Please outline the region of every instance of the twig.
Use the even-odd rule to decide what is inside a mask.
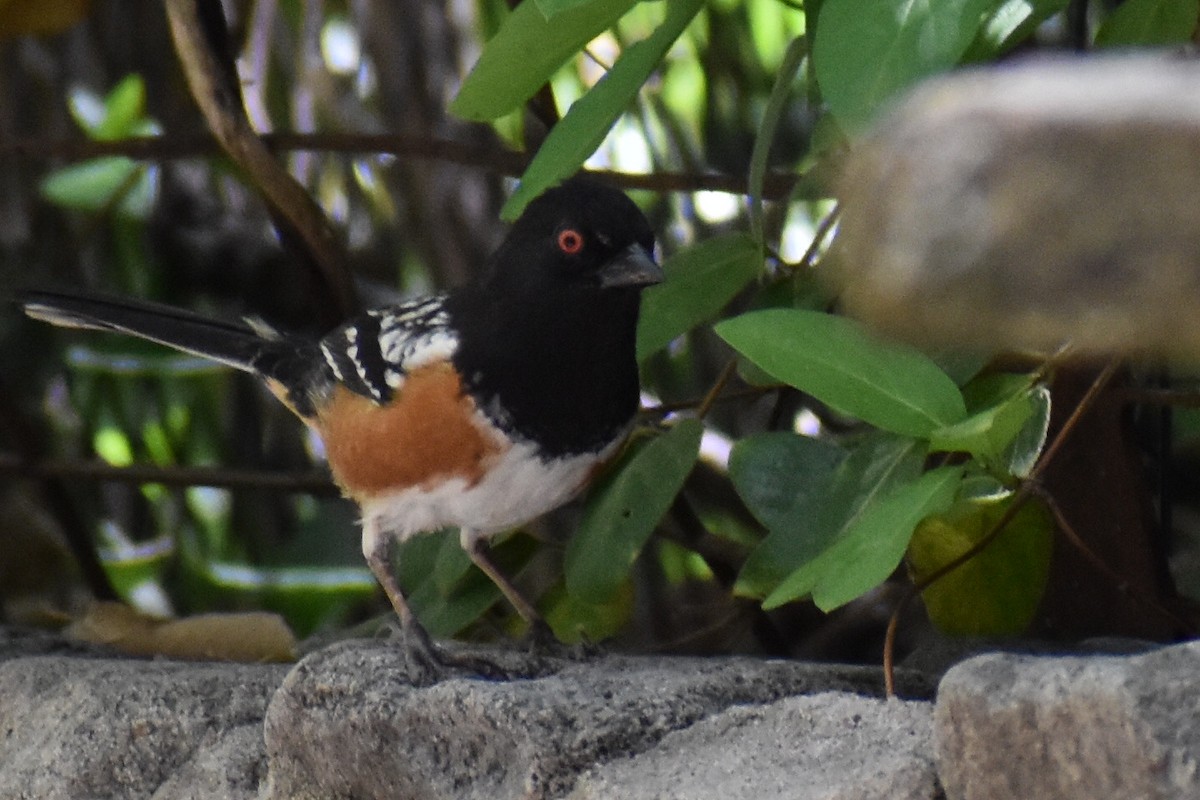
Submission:
[[[798,271],[810,268],[814,265],[821,246],[839,217],[841,209],[840,204],[835,205],[816,227],[812,241],[800,260],[794,264],[788,264],[784,262],[785,266],[794,271]]]
[[[483,146],[442,139],[396,134],[370,134],[345,132],[297,133],[277,132],[258,137],[271,150],[277,152],[306,151],[346,154],[388,154],[400,157],[438,161],[482,168],[504,175],[520,176],[529,162],[529,155],[497,146]],[[160,161],[211,156],[222,151],[211,135],[171,134],[162,136],[134,137],[107,141],[23,139],[0,140],[0,155],[75,161],[110,155],[123,155],[136,159]],[[592,173],[624,188],[669,192],[718,191],[744,195],[749,191],[745,176],[690,172],[662,172],[638,174],[609,170],[597,170]],[[766,199],[781,200],[789,196],[800,177],[796,174],[776,172],[765,176],[763,192]]]
[[[895,695],[894,662],[895,639],[900,616],[913,599],[932,584],[969,561],[993,542],[1028,500],[1036,494],[1040,476],[1057,455],[1082,417],[1091,407],[1100,393],[1112,378],[1120,363],[1119,359],[1111,359],[1095,379],[1014,495],[1007,509],[985,535],[959,556],[908,588],[890,617],[885,636],[883,659],[886,691],[889,697]]]
[[[277,216],[281,234],[295,237],[304,244],[305,255],[311,258],[330,294],[329,300],[338,313],[336,318],[344,318],[357,310],[357,302],[343,250],[330,221],[308,193],[275,158],[250,125],[235,78],[228,77],[231,68],[222,63],[209,38],[224,21],[219,4],[202,6],[215,0],[168,0],[165,5],[171,34],[191,93],[220,146],[247,175]]]
[[[1084,541],[1065,517],[1059,505],[1045,488],[1035,484],[1033,491],[1045,503],[1056,521],[1057,527],[1094,568],[1103,574],[1127,597],[1168,619],[1187,635],[1196,634],[1196,625],[1191,621],[1184,619],[1156,600],[1142,592],[1126,580],[1112,568],[1093,550]]]
[[[696,412],[697,419],[704,419],[722,391],[735,374],[738,360],[734,358],[729,360],[701,402]]]
[[[706,397],[696,397],[684,400],[660,403],[642,410],[643,414],[662,417],[672,413],[688,410],[698,409],[705,403]],[[754,398],[787,388],[786,384],[779,384],[748,387],[728,392],[714,398],[713,403],[722,403],[741,399]]]
[[[67,478],[138,484],[154,483],[171,486],[203,486],[233,489],[253,488],[306,493],[318,496],[336,496],[339,492],[326,475],[319,473],[297,473],[213,467],[136,465],[120,467],[101,462],[48,459],[29,461],[11,453],[0,453],[0,474],[41,478]]]

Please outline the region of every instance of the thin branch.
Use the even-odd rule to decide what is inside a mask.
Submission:
[[[705,403],[707,397],[698,397],[684,400],[660,403],[642,410],[642,414],[663,417],[669,414],[684,411],[698,409]],[[757,398],[763,395],[789,388],[787,384],[780,383],[771,385],[753,386],[739,389],[722,394],[714,399],[713,403]]]
[[[1037,484],[1042,474],[1057,455],[1084,414],[1092,407],[1100,393],[1112,378],[1120,364],[1120,359],[1111,359],[1095,379],[1014,495],[1007,509],[985,535],[959,556],[908,588],[890,617],[885,636],[883,662],[887,696],[895,696],[894,659],[895,638],[900,616],[912,600],[931,585],[969,561],[989,546],[1003,531],[1016,514],[1037,492]]]
[[[312,197],[279,162],[252,128],[246,115],[234,69],[226,53],[219,53],[217,44],[225,44],[224,16],[216,0],[168,0],[165,4],[170,32],[191,94],[220,146],[247,175],[273,211],[282,237],[292,236],[303,243],[302,253],[312,260],[330,296],[336,319],[346,318],[359,307],[346,262],[345,254],[333,225]]]
[[[396,134],[372,134],[341,132],[305,133],[279,132],[261,135],[260,139],[274,152],[307,151],[360,155],[385,154],[408,158],[438,161],[476,167],[509,176],[521,176],[531,156],[495,145],[483,146],[443,139]],[[134,137],[108,141],[24,139],[0,140],[0,155],[71,162],[112,155],[123,155],[134,159],[160,161],[213,156],[222,152],[212,135],[192,134],[171,134],[162,136]],[[748,193],[747,177],[711,173],[665,172],[638,174],[598,169],[592,173],[624,188],[669,192],[719,191],[743,195]],[[801,176],[795,174],[775,172],[764,177],[764,199],[781,200],[789,196]]]
[[[1196,632],[1196,624],[1180,616],[1152,597],[1139,590],[1107,564],[1099,555],[1086,544],[1066,518],[1059,505],[1045,488],[1035,484],[1034,492],[1047,506],[1054,518],[1058,528],[1068,540],[1085,558],[1095,569],[1104,574],[1123,595],[1167,619],[1189,636],[1194,636]]]
[[[841,209],[840,204],[836,204],[816,227],[812,241],[804,254],[799,261],[794,264],[785,264],[790,270],[797,271],[810,268],[814,265],[821,246],[826,239],[840,215]]]
[[[140,484],[159,484],[171,486],[203,486],[232,489],[252,488],[305,493],[320,496],[336,496],[339,492],[327,475],[320,473],[285,472],[211,467],[137,465],[118,467],[103,462],[48,459],[29,461],[11,453],[0,453],[0,475],[12,477],[61,478]]]
[[[725,387],[735,374],[737,366],[737,358],[731,358],[727,363],[701,402],[695,415],[701,420],[705,418]]]

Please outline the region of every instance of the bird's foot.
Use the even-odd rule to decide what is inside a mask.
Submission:
[[[538,672],[520,658],[505,659],[514,663],[505,663],[495,658],[464,650],[449,649],[435,642],[423,626],[414,620],[409,625],[395,624],[389,626],[392,632],[402,637],[408,677],[413,686],[425,687],[453,678],[479,678],[498,681],[531,677]]]
[[[576,662],[584,662],[602,655],[604,651],[602,647],[585,638],[574,644],[567,644],[559,640],[549,625],[543,619],[536,619],[531,624],[525,638],[528,652],[532,657],[540,659],[552,659]]]

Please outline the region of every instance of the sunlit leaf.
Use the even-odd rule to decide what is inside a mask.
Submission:
[[[953,381],[927,357],[912,348],[871,338],[859,325],[844,317],[805,310],[770,309],[745,314],[718,324],[714,330],[732,346],[766,372],[842,412],[889,431],[919,437],[927,436],[935,429],[961,421],[966,414],[963,398]]]
[[[130,466],[134,460],[132,447],[128,438],[122,431],[115,427],[104,426],[98,429],[93,436],[93,449],[106,462],[115,466]]]
[[[684,420],[665,433],[646,442],[627,455],[589,501],[578,530],[568,545],[565,562],[566,583],[569,592],[586,603],[601,604],[607,601],[621,584],[645,542],[673,501],[691,470],[697,456],[703,427],[697,420]]]
[[[552,129],[523,175],[520,185],[503,207],[501,215],[506,220],[514,220],[528,203],[548,188],[575,173],[602,142],[622,112],[627,109],[641,87],[663,58],[668,50],[703,6],[704,0],[671,0],[664,21],[649,37],[626,48],[606,75],[570,108],[565,116]]]
[[[917,523],[931,514],[939,513],[951,506],[964,469],[960,466],[946,466],[926,473],[915,481],[897,487],[867,509],[851,529],[817,557],[789,575],[763,603],[764,608],[770,609],[811,594],[814,603],[824,611],[830,611],[858,597],[883,582],[899,565]]]
[[[736,233],[711,239],[681,251],[663,263],[666,281],[643,292],[637,340],[638,361],[643,360],[695,326],[717,315],[734,296],[762,271],[762,255],[754,240],[746,234]]]
[[[146,99],[144,82],[139,74],[131,74],[122,79],[109,93],[104,99],[104,116],[102,121],[88,133],[94,138],[101,141],[118,139],[135,135],[139,125],[143,120]]]
[[[613,25],[637,0],[593,0],[547,19],[535,1],[526,0],[507,16],[496,35],[487,43],[479,60],[468,75],[450,106],[450,111],[461,118],[480,121],[496,119],[518,108],[547,82],[554,72],[599,34]]]
[[[93,213],[113,210],[130,217],[141,218],[147,213],[154,194],[153,185],[146,168],[123,156],[110,156],[96,158],[61,168],[44,177],[38,186],[42,195],[46,200],[68,209]]]
[[[942,632],[952,635],[995,636],[1023,634],[1035,615],[1047,582],[1053,545],[1053,520],[1050,512],[1036,499],[1021,508],[999,536],[981,552],[925,589],[921,594],[932,621]],[[965,553],[992,529],[1012,503],[1011,497],[998,502],[960,502],[945,513],[926,518],[917,526],[908,550],[908,563],[914,580],[921,580]]]
[[[1042,23],[1061,12],[1067,7],[1069,0],[1004,0],[986,15],[978,35],[962,59],[967,62],[988,60],[1006,52],[1028,39]]]

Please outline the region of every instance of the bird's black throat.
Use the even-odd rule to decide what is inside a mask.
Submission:
[[[470,290],[452,295],[446,304],[461,338],[453,360],[467,391],[498,427],[519,437],[537,442],[544,455],[554,457],[595,452],[612,443],[630,423],[637,409],[639,386],[635,350],[639,295],[635,288],[601,290],[578,288],[544,294],[536,299],[492,295]]]

